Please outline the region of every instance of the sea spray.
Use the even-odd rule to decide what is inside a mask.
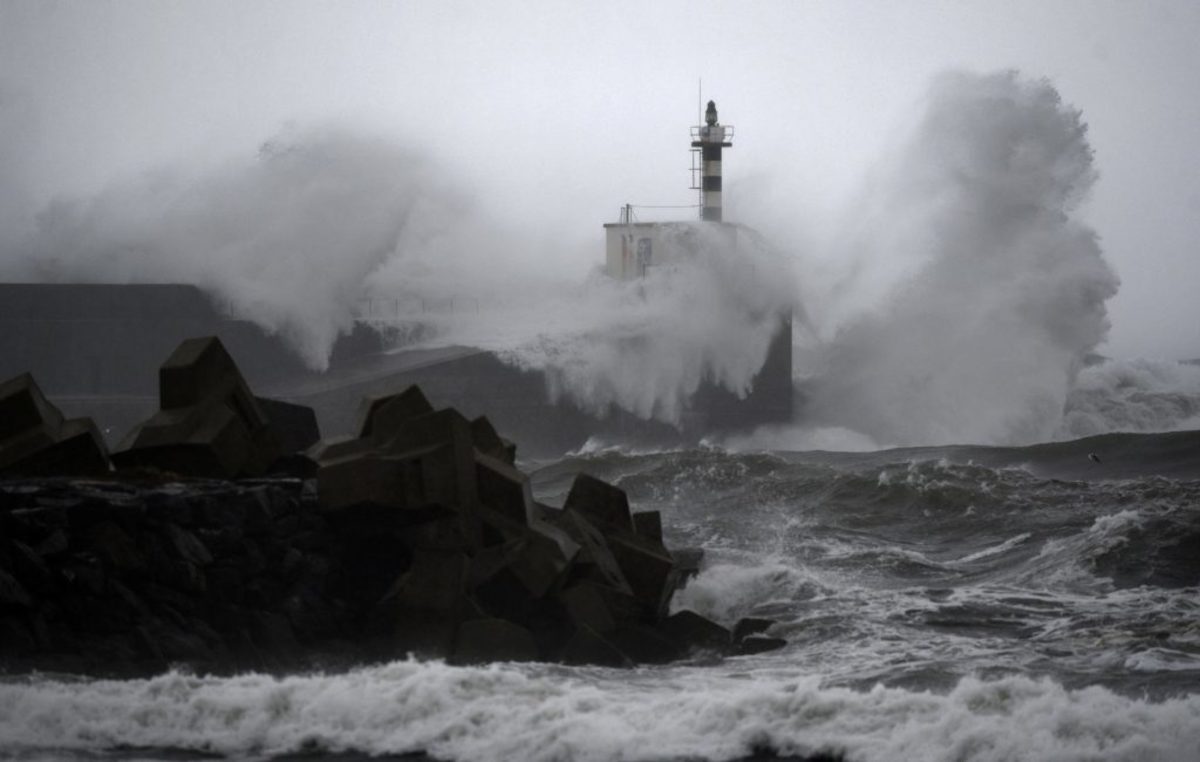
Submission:
[[[871,174],[865,190],[847,212],[846,232],[829,245],[846,269],[833,282],[808,266],[797,274],[790,246],[780,253],[756,238],[734,253],[709,240],[673,267],[634,283],[617,283],[596,272],[585,279],[579,264],[599,260],[572,238],[498,222],[431,158],[393,141],[336,129],[287,129],[249,156],[200,173],[166,169],[119,183],[90,198],[57,200],[42,210],[31,235],[4,243],[3,276],[20,280],[196,283],[210,292],[223,308],[284,337],[314,369],[326,366],[334,340],[351,326],[365,296],[389,308],[379,318],[423,326],[401,334],[489,349],[517,366],[545,372],[549,393],[600,415],[617,408],[645,417],[677,423],[694,391],[706,380],[742,396],[761,364],[780,315],[794,309],[804,405],[800,427],[778,426],[728,443],[738,448],[849,449],[936,442],[1019,443],[1121,430],[1151,431],[1196,426],[1200,385],[1189,366],[1110,363],[1080,370],[1085,354],[1103,340],[1107,326],[1104,304],[1117,287],[1092,231],[1074,217],[1096,174],[1080,113],[1063,104],[1052,85],[1011,74],[956,74],[943,75],[930,91],[923,118]],[[798,295],[813,321],[809,332]]]
[[[1056,435],[1060,439],[1070,439],[1118,431],[1143,432],[1200,429],[1200,365],[1164,360],[1117,360],[1109,359],[1085,367],[1079,374],[1066,402],[1066,410]]]
[[[313,369],[325,369],[336,337],[348,331],[366,303],[371,320],[403,324],[402,336],[423,335],[430,344],[463,344],[490,350],[519,367],[545,371],[550,397],[567,399],[600,416],[617,407],[645,418],[677,422],[691,395],[705,380],[745,396],[784,315],[792,311],[795,289],[786,260],[748,231],[735,252],[711,231],[683,225],[673,264],[636,283],[619,283],[597,273],[587,280],[570,262],[596,259],[572,255],[569,236],[557,241],[544,230],[518,232],[494,219],[431,159],[387,140],[331,128],[287,131],[262,145],[257,154],[202,172],[167,169],[121,182],[90,198],[56,200],[38,214],[36,230],[4,260],[4,277],[53,282],[180,282],[201,285],[225,310],[282,336]]]
[[[395,252],[404,230],[450,228],[469,202],[441,179],[431,162],[383,140],[331,129],[291,130],[263,144],[256,154],[202,172],[167,169],[125,180],[90,198],[56,200],[40,212],[32,237],[4,260],[4,277],[54,282],[191,283],[206,289],[224,309],[282,335],[314,369],[324,368],[337,335],[350,329],[366,278]]]
[[[1047,439],[1063,441],[1119,432],[1162,432],[1200,429],[1200,365],[1170,360],[1136,359],[1132,360],[1104,359],[1083,366],[1077,373],[1063,403],[1063,410],[1046,423],[1053,427]],[[750,432],[712,436],[708,442],[734,451],[791,450],[870,451],[895,445],[847,428],[806,423],[764,425]]]
[[[1108,326],[1104,302],[1116,292],[1117,279],[1102,257],[1096,235],[1072,214],[1096,178],[1081,113],[1065,105],[1049,82],[1027,80],[1013,72],[984,75],[953,73],[938,78],[930,91],[922,119],[899,151],[877,170],[850,217],[848,232],[836,243],[848,261],[846,279],[833,290],[840,304],[828,312],[841,323],[823,326],[829,339],[808,375],[815,375],[808,414],[819,423],[850,427],[880,441],[899,444],[964,442],[1023,443],[1047,438],[1058,425],[1066,398],[1085,354],[1104,339]]]
[[[517,305],[452,322],[444,321],[441,341],[467,344],[493,350],[515,366],[544,371],[552,398],[564,398],[601,417],[616,408],[645,418],[677,423],[690,398],[705,380],[743,397],[748,393],[774,339],[794,305],[794,282],[788,261],[754,235],[743,235],[736,250],[728,248],[726,238],[705,227],[679,227],[679,240],[669,265],[657,268],[638,281],[621,282],[597,274],[583,287],[564,284]]]

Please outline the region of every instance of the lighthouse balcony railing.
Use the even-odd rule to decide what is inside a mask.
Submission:
[[[734,137],[735,129],[733,125],[717,125],[713,126],[705,125],[695,125],[690,128],[690,136],[694,142],[701,141],[719,143],[730,142]]]

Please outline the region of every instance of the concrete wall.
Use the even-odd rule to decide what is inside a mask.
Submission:
[[[673,221],[669,222],[637,222],[629,224],[618,223],[606,224],[606,271],[613,279],[628,280],[645,276],[649,270],[683,260],[706,247],[720,254],[737,257],[740,245],[741,227],[730,223]]]

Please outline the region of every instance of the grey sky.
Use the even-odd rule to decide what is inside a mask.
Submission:
[[[517,226],[544,230],[602,258],[600,226],[625,202],[690,202],[686,127],[696,119],[696,79],[739,133],[725,166],[730,204],[756,222],[792,232],[799,247],[818,239],[874,162],[905,129],[931,76],[952,66],[981,71],[1008,68],[1051,79],[1066,101],[1083,110],[1101,177],[1082,214],[1097,231],[1123,286],[1110,305],[1113,329],[1104,351],[1120,356],[1200,357],[1200,153],[1194,144],[1200,127],[1200,4],[1193,2],[603,2],[200,3],[1,0],[0,13],[0,188],[5,224],[57,196],[86,194],[163,165],[207,165],[251,151],[289,124],[337,122],[385,135],[434,157],[477,194],[479,206]]]

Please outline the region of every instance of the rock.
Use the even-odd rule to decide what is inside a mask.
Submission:
[[[0,509],[0,527],[9,535],[15,539],[19,539],[36,549],[58,531],[62,535],[62,543],[66,541],[65,530],[70,526],[67,510],[60,506],[43,506],[4,511]],[[47,553],[39,549],[39,555],[47,555]]]
[[[528,528],[527,524],[515,521],[501,513],[481,504],[479,508],[479,515],[481,523],[481,539],[483,547],[489,547],[504,544],[514,540],[520,540]]]
[[[442,492],[447,501],[459,500],[463,508],[477,503],[477,492],[475,484],[475,454],[469,422],[455,410],[447,408],[428,413],[406,420],[403,425],[393,430],[384,429],[378,420],[375,425],[374,441],[382,443],[381,448],[388,452],[403,452],[414,449],[445,445],[453,455],[452,462],[455,468],[441,474],[445,482]]]
[[[472,556],[467,582],[469,590],[475,590],[506,568],[515,554],[520,551],[522,541],[518,535],[512,538],[495,544],[484,546]]]
[[[690,610],[681,610],[665,619],[659,626],[660,632],[686,650],[700,650],[726,653],[733,642],[729,630]]]
[[[779,638],[754,635],[743,639],[735,646],[735,653],[739,655],[750,655],[767,652],[781,648],[787,645],[787,641]]]
[[[337,460],[350,455],[356,455],[369,452],[374,448],[370,439],[341,435],[320,440],[305,451],[305,455],[317,465]]]
[[[663,539],[661,515],[659,511],[632,513],[634,533],[644,540],[659,546],[663,545]]]
[[[673,561],[668,552],[660,546],[652,545],[631,534],[627,536],[612,535],[608,537],[608,545],[635,597],[640,601],[648,616],[657,619],[664,613],[674,588]]]
[[[471,588],[471,599],[477,602],[482,612],[492,616],[523,624],[531,623],[543,601],[533,596],[506,564],[495,569]]]
[[[104,440],[91,418],[65,420],[56,435],[57,441],[13,465],[7,470],[29,476],[92,475],[102,475],[110,472],[111,466]]]
[[[141,617],[148,616],[150,613],[144,602],[127,586],[116,580],[112,580],[110,583],[112,591],[115,597],[125,609],[133,613],[134,617]]]
[[[568,570],[579,552],[580,546],[562,531],[543,522],[536,522],[525,531],[522,545],[511,561],[509,567],[533,597],[540,598],[546,595],[564,579]]]
[[[476,449],[483,454],[501,461],[511,466],[515,464],[516,454],[516,445],[510,441],[499,436],[495,429],[486,416],[481,416],[471,421],[471,432]]]
[[[61,529],[55,529],[41,540],[35,549],[39,556],[44,557],[49,557],[59,555],[66,552],[69,548],[67,534]]]
[[[112,501],[81,499],[65,504],[64,510],[69,528],[76,538],[85,534],[97,524],[105,522],[114,523],[123,528],[136,524],[141,506],[117,503]]]
[[[458,628],[453,660],[457,664],[474,664],[498,661],[535,661],[539,657],[537,646],[532,634],[526,629],[504,619],[492,618],[465,620]]]
[[[579,474],[573,483],[564,505],[564,510],[578,512],[606,531],[632,534],[634,530],[627,497],[624,491],[587,474]]]
[[[54,578],[49,568],[38,553],[27,545],[17,540],[12,540],[12,570],[16,578],[31,592],[38,595],[45,595],[52,592],[54,588]]]
[[[249,403],[250,408],[236,412],[245,417],[256,419],[247,424],[265,424],[266,420],[233,361],[217,337],[200,337],[188,339],[180,343],[159,369],[159,396],[161,410],[178,410],[194,406],[215,397],[228,397],[232,404]]]
[[[92,596],[103,596],[106,591],[106,576],[99,560],[94,557],[81,557],[83,554],[75,554],[62,566],[62,576],[73,590]]]
[[[738,620],[735,624],[732,633],[732,638],[734,643],[739,643],[749,636],[761,634],[775,624],[774,620],[762,618],[747,617]]]
[[[589,665],[620,668],[632,666],[631,660],[615,646],[595,631],[586,627],[581,627],[570,638],[559,656],[563,663],[571,665]]]
[[[521,526],[528,526],[533,519],[533,501],[528,479],[525,475],[506,462],[485,454],[477,453],[475,457],[475,470],[479,500],[483,504]]]
[[[388,651],[398,654],[410,653],[447,659],[453,652],[458,623],[464,619],[478,617],[479,613],[466,598],[466,582],[471,561],[465,554],[418,551],[413,558],[412,565],[374,609],[371,616],[372,629],[384,637]]]
[[[389,656],[410,654],[422,658],[448,659],[453,653],[458,626],[457,620],[425,612],[412,612],[397,621],[394,621],[388,634],[389,638],[385,647],[385,653]]]
[[[128,434],[112,461],[121,469],[148,468],[191,476],[230,478],[262,475],[280,454],[279,444],[267,418],[219,339],[207,337],[187,340],[178,346],[159,370],[160,411]]]
[[[607,640],[634,662],[640,664],[663,664],[679,658],[683,653],[678,644],[664,636],[655,629],[646,625],[627,623],[619,626],[606,636]]]
[[[454,409],[445,409],[417,416],[405,421],[403,426],[390,434],[382,428],[381,420],[375,423],[375,441],[383,441],[381,448],[390,453],[410,451],[419,448],[437,448],[421,460],[421,475],[425,501],[451,510],[459,517],[464,535],[475,549],[482,544],[482,531],[479,510],[478,483],[475,465],[475,451],[471,436],[469,422]]]
[[[440,553],[432,551],[416,551],[409,568],[398,580],[393,587],[385,596],[380,605],[397,611],[414,610],[454,618],[459,612],[466,590],[466,584],[471,560],[463,553]]]
[[[571,622],[576,628],[587,627],[602,635],[611,632],[623,623],[636,621],[641,613],[638,603],[633,597],[600,584],[585,580],[574,584],[560,594],[560,599]]]
[[[409,420],[433,412],[433,408],[419,388],[414,385],[399,394],[365,397],[359,407],[359,438],[385,438],[391,436]]]
[[[683,587],[687,581],[698,575],[704,556],[704,551],[700,548],[679,548],[669,551],[674,562],[675,576],[675,587]]]
[[[254,400],[266,418],[277,439],[281,454],[289,454],[304,451],[320,440],[319,428],[314,410],[310,407],[269,398],[255,397]]]
[[[46,399],[30,375],[23,374],[0,384],[0,474],[34,476],[61,475],[92,475],[108,473],[111,469],[108,453],[102,437],[90,418],[64,420],[60,411]]]
[[[22,656],[35,651],[38,646],[38,641],[27,625],[16,617],[0,617],[0,650],[7,654]],[[3,604],[3,584],[0,580],[0,604]]]
[[[101,559],[109,569],[125,572],[142,571],[146,569],[146,564],[136,543],[117,523],[110,521],[102,521],[92,526],[87,535],[87,547]]]
[[[33,605],[33,600],[23,586],[5,570],[0,569],[0,612],[5,607],[13,607],[28,608]]]
[[[173,523],[185,526],[190,526],[196,523],[197,513],[201,514],[200,518],[207,518],[207,505],[198,511],[196,503],[201,501],[187,500],[178,495],[155,492],[141,498],[139,502],[143,505],[145,516],[151,524],[158,525]]]
[[[211,658],[210,650],[202,638],[188,631],[186,621],[178,624],[160,620],[147,628],[151,640],[157,652],[162,654],[163,658],[172,661],[201,661]]]
[[[56,441],[55,435],[64,420],[60,411],[46,399],[30,374],[24,373],[0,384],[0,467],[5,467]]]
[[[414,550],[427,550],[449,552],[468,552],[472,547],[471,540],[464,535],[460,519],[452,513],[445,513],[406,528],[400,539],[408,547]]]
[[[213,557],[203,543],[196,536],[184,529],[172,524],[168,524],[165,529],[166,538],[169,545],[177,556],[187,562],[199,566],[206,566],[213,562]]]
[[[291,625],[287,617],[270,611],[261,611],[250,614],[251,634],[255,643],[269,652],[290,651],[298,648],[298,643]]]
[[[138,661],[144,669],[163,669],[174,659],[202,668],[273,669],[294,665],[313,649],[353,661],[417,654],[467,663],[544,658],[614,667],[671,661],[694,649],[754,653],[783,643],[760,635],[767,620],[743,620],[734,641],[727,630],[691,612],[664,616],[678,578],[699,569],[701,551],[671,553],[662,544],[662,518],[658,512],[632,513],[624,491],[584,474],[575,479],[562,510],[535,502],[528,477],[515,467],[515,449],[482,417],[469,422],[453,409],[434,410],[417,388],[364,401],[357,436],[328,438],[311,445],[286,469],[312,478],[255,478],[274,442],[280,416],[310,417],[311,412],[253,398],[218,341],[198,340],[181,344],[160,372],[160,411],[132,434],[119,462],[220,479],[89,481],[27,480],[0,483],[0,670],[13,664],[6,655],[20,650],[22,663],[53,667]],[[69,426],[24,384],[24,419]]]
[[[395,583],[410,568],[416,556],[452,557],[453,553],[415,553],[400,543],[393,530],[382,526],[379,531],[371,532],[365,526],[340,532],[340,549],[333,558],[333,589],[339,597],[356,610],[366,610],[373,606],[394,587]]]
[[[64,553],[68,550],[68,539],[66,533],[61,529],[55,529],[40,541],[35,549],[39,556],[46,557],[55,556]]]
[[[425,470],[438,470],[425,462],[444,456],[436,446],[397,455],[383,455],[375,451],[361,452],[322,462],[317,471],[317,485],[320,507],[326,511],[335,511],[358,505],[369,504],[401,510],[424,508],[432,501],[426,489]]]
[[[315,478],[319,466],[304,452],[292,452],[275,459],[268,469],[268,473],[272,475],[285,476],[301,479],[310,479]]]
[[[577,561],[583,575],[622,593],[632,594],[632,590],[613,554],[603,533],[576,510],[565,510],[557,518],[556,524],[564,529],[582,548]]]
[[[555,528],[538,521],[523,530],[500,516],[485,510],[484,515],[489,521],[508,524],[507,539],[501,544],[481,549],[473,563],[471,577],[472,593],[488,613],[526,625],[545,604],[545,599],[557,590],[567,579],[580,546]]]

